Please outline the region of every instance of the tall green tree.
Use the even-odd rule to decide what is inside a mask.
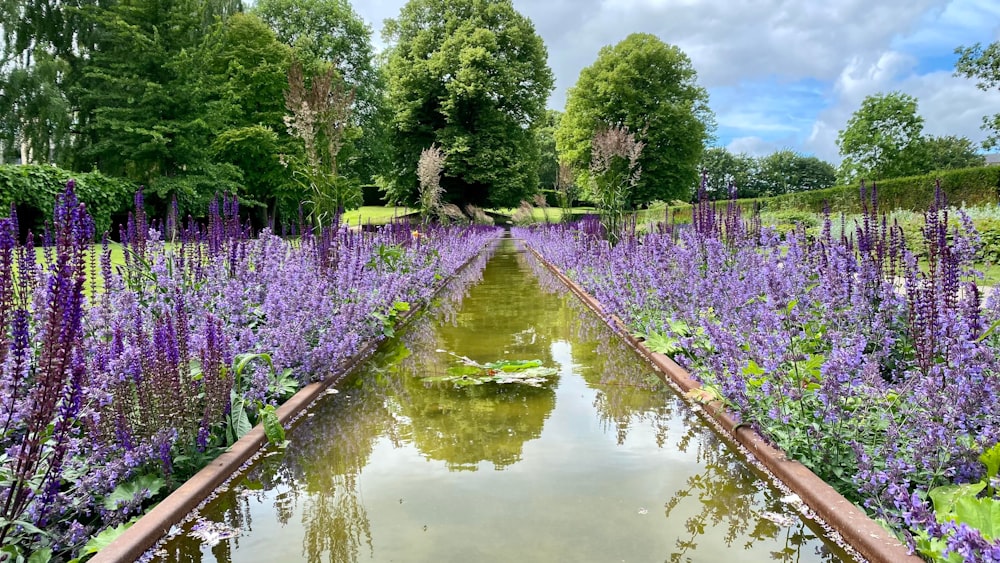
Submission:
[[[976,147],[969,138],[950,135],[937,137],[933,136],[927,136],[921,139],[919,145],[920,173],[929,173],[935,171],[981,166],[985,165],[985,156],[977,152]]]
[[[510,0],[409,0],[395,20],[386,20],[385,38],[392,43],[388,59],[389,99],[394,114],[392,169],[385,182],[387,194],[391,200],[412,202],[417,189],[416,166],[421,150],[436,144],[447,156],[442,183],[446,202],[505,207],[514,206],[537,190],[538,150],[534,129],[544,116],[545,102],[553,86],[553,76],[547,64],[547,51],[530,21],[515,10]]]
[[[536,129],[536,140],[539,150],[539,159],[538,174],[540,190],[552,190],[556,188],[558,177],[559,159],[556,147],[555,135],[562,113],[556,110],[547,110],[543,119]]]
[[[302,62],[308,75],[321,75],[327,65],[332,64],[342,78],[354,91],[353,118],[360,129],[360,137],[344,145],[340,169],[344,175],[357,178],[364,182],[371,182],[374,177],[385,173],[384,165],[388,157],[390,113],[385,99],[386,81],[385,71],[379,64],[372,45],[370,28],[353,9],[348,0],[260,0],[252,11],[269,25],[280,41],[294,48],[296,58]]]
[[[72,114],[66,91],[74,77],[74,71],[91,39],[93,26],[86,16],[87,11],[95,9],[96,0],[6,0],[0,3],[0,119],[0,150],[7,155],[19,157],[26,162],[61,162],[67,157],[66,150],[70,145]]]
[[[109,175],[129,178],[146,185],[150,199],[165,201],[176,195],[185,211],[202,212],[207,199],[219,191],[239,192],[240,171],[234,166],[215,162],[209,155],[209,142],[221,125],[220,118],[205,102],[206,95],[191,83],[183,58],[197,49],[215,21],[217,5],[197,0],[120,0],[107,8],[93,11],[94,46],[69,94],[80,120],[76,127],[79,131],[73,165],[78,169],[96,168]]]
[[[864,99],[861,106],[850,118],[845,129],[839,132],[837,142],[843,160],[840,180],[844,183],[852,183],[862,179],[876,180],[911,175],[919,171],[919,147],[923,126],[923,119],[917,112],[918,101],[914,97],[898,91],[868,96]]]
[[[698,182],[698,166],[706,141],[710,139],[714,130],[714,117],[708,105],[708,92],[698,85],[696,73],[689,59],[678,47],[666,44],[652,34],[635,33],[616,45],[602,48],[595,63],[582,70],[575,86],[569,89],[565,114],[557,132],[557,144],[561,158],[572,164],[582,177],[581,185],[587,185],[588,167],[591,156],[591,140],[603,124],[620,124],[635,132],[645,146],[640,160],[641,178],[629,194],[629,205],[634,206],[657,200],[688,199]]]
[[[836,169],[830,164],[815,157],[802,155],[791,150],[785,149],[771,154],[760,159],[759,172],[759,181],[761,185],[761,195],[777,195],[788,193],[821,189],[833,186],[836,182]]]
[[[212,112],[218,125],[212,136],[209,154],[215,161],[235,165],[241,171],[244,204],[257,207],[256,220],[261,226],[267,217],[278,215],[278,221],[293,221],[297,214],[297,204],[305,198],[305,193],[293,179],[291,170],[281,155],[293,156],[300,152],[299,145],[286,131],[284,91],[288,88],[287,74],[291,61],[292,49],[279,41],[267,24],[252,14],[235,14],[222,22],[207,36],[193,56],[185,57],[186,64],[183,73],[202,98],[201,103]]]
[[[1000,89],[1000,41],[996,41],[984,47],[979,42],[970,47],[958,47],[955,52],[959,55],[959,59],[956,63],[955,75],[976,79],[978,88],[984,91],[988,91],[992,89]],[[989,136],[983,143],[984,149],[991,150],[1000,147],[1000,113],[983,117],[982,129],[989,132]]]
[[[699,170],[703,172],[706,185],[707,196],[711,199],[725,199],[729,197],[731,185],[736,187],[738,197],[755,197],[760,195],[758,183],[758,164],[757,159],[744,153],[734,154],[724,147],[710,147],[705,150],[699,164]]]

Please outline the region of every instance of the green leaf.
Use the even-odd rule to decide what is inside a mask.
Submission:
[[[654,352],[660,353],[671,356],[683,350],[678,343],[677,339],[662,333],[651,333],[646,335],[644,343],[648,349]]]
[[[131,480],[120,484],[104,499],[103,504],[104,508],[108,510],[114,510],[125,504],[131,502],[145,490],[149,490],[149,496],[153,497],[158,494],[165,484],[164,480],[158,476],[150,474],[142,474]]]
[[[248,414],[246,411],[246,401],[241,397],[235,397],[232,401],[229,418],[229,424],[227,429],[228,443],[233,444],[252,429]]]
[[[986,478],[988,480],[995,478],[1000,472],[1000,442],[979,456],[979,460],[987,467]]]
[[[957,485],[946,485],[933,488],[928,493],[933,503],[937,520],[943,522],[950,519],[956,504],[961,498],[973,498],[986,487],[985,481],[976,483]]]
[[[267,405],[261,412],[262,423],[264,428],[265,434],[269,442],[273,445],[282,445],[285,441],[285,430],[278,417],[275,409],[273,405]]]
[[[410,303],[403,301],[397,301],[393,303],[393,310],[400,312],[408,312],[411,308]]]
[[[130,527],[131,527],[138,518],[137,516],[128,522],[113,528],[106,529],[90,539],[83,547],[79,553],[80,557],[75,559],[71,563],[82,560],[84,556],[96,553],[109,545]]]
[[[747,366],[742,369],[744,375],[753,376],[763,375],[766,371],[758,365],[755,361],[749,359]]]
[[[52,556],[52,549],[47,546],[32,553],[28,559],[27,563],[47,563],[51,560]]]
[[[483,373],[483,369],[475,366],[463,365],[458,366],[452,366],[447,369],[447,373],[452,376],[476,376]]]
[[[992,541],[1000,538],[1000,503],[992,498],[978,498],[964,497],[958,499],[955,505],[954,515],[957,522],[964,523],[980,532],[986,540]]]

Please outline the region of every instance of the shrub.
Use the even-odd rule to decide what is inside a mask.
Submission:
[[[64,192],[67,183],[71,178],[76,180],[76,194],[79,200],[86,205],[87,211],[93,218],[96,235],[112,230],[112,218],[127,210],[137,186],[128,180],[108,177],[98,172],[75,173],[61,168],[45,165],[0,165],[0,207],[5,208],[15,205],[20,209],[21,228],[40,233],[44,220],[51,216],[57,197]],[[28,212],[31,207],[34,213]]]
[[[934,201],[935,185],[939,179],[946,200],[955,204],[976,205],[997,204],[1000,184],[1000,167],[980,167],[941,172],[927,175],[898,178],[877,182],[879,205],[881,209],[891,210],[895,209],[922,210],[929,208]],[[860,213],[861,209],[860,191],[857,186],[836,186],[828,189],[794,193],[759,200],[767,210],[795,209],[821,212],[828,204],[832,212]]]

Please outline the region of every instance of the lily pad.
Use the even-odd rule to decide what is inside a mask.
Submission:
[[[453,356],[459,361],[459,365],[449,367],[446,375],[427,376],[421,379],[426,383],[451,383],[456,387],[463,387],[486,384],[486,383],[509,384],[513,383],[539,387],[546,383],[550,377],[559,373],[556,368],[543,367],[541,360],[504,360],[482,364],[468,358],[442,350],[438,350]]]

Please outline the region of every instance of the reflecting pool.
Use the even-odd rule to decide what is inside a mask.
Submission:
[[[803,519],[725,444],[603,322],[545,274],[514,242],[507,240],[489,262],[478,284],[454,290],[380,349],[379,353],[322,399],[290,430],[288,448],[270,451],[234,481],[156,552],[160,561],[460,562],[841,561]],[[538,377],[519,377],[520,365],[531,365]]]

